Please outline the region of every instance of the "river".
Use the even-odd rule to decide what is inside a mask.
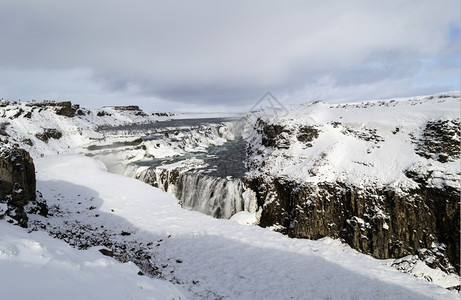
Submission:
[[[238,134],[233,127],[237,120],[226,118],[203,118],[201,119],[177,119],[149,124],[123,126],[108,128],[101,128],[101,132],[113,135],[134,135],[142,139],[142,145],[135,148],[124,148],[116,151],[126,152],[125,158],[140,152],[139,147],[144,148],[147,153],[152,145],[175,149],[176,155],[171,156],[155,157],[151,155],[146,155],[128,162],[124,175],[136,178],[175,195],[178,199],[183,208],[198,211],[219,218],[229,218],[239,211],[256,212],[256,202],[254,194],[243,182],[245,171],[246,143]],[[195,164],[190,162],[201,162]]]

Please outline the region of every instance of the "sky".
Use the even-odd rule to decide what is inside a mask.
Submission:
[[[301,103],[316,100],[338,103],[432,94],[460,89],[460,0],[356,0],[248,1],[200,0],[196,1],[118,0],[0,0],[0,98],[18,101],[41,100],[71,101],[89,107],[136,104],[149,111],[246,111],[269,90],[282,103]]]

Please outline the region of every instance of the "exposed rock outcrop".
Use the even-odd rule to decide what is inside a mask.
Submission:
[[[69,117],[74,117],[76,112],[80,107],[78,104],[74,105],[72,105],[71,101],[64,101],[60,102],[48,101],[46,100],[42,102],[30,102],[25,105],[28,106],[35,108],[39,108],[50,107],[54,108],[54,112],[58,115]],[[27,116],[24,116],[30,118],[31,114]]]
[[[75,113],[79,107],[78,105],[72,106],[72,104],[70,101],[66,101],[64,102],[60,102],[56,103],[56,106],[55,111],[57,115],[60,115],[68,117],[74,117],[75,115]]]
[[[116,110],[121,111],[125,111],[132,112],[137,116],[147,116],[147,114],[142,111],[139,107],[140,106],[134,105],[130,105],[126,106],[114,106],[113,108]]]
[[[45,128],[43,132],[41,133],[37,133],[35,136],[40,140],[46,143],[50,140],[48,139],[55,139],[57,140],[61,138],[62,137],[62,133],[56,129],[52,128]]]
[[[115,111],[116,110],[129,111],[140,111],[140,110],[139,106],[135,105],[129,105],[127,106],[114,106]]]
[[[153,116],[157,116],[166,117],[173,116],[177,115],[175,113],[167,112],[153,112],[151,113]]]
[[[447,120],[427,121],[422,137],[416,142],[416,152],[417,154],[429,159],[433,159],[443,163],[449,161],[454,161],[460,158],[460,146],[459,137],[461,136],[460,131],[460,120],[459,118],[455,120]]]
[[[28,218],[24,208],[30,201],[34,201],[36,197],[36,188],[35,169],[33,161],[29,154],[25,150],[0,142],[0,204],[4,208],[0,210],[0,217],[6,215],[10,217],[23,227],[27,227]]]
[[[428,188],[423,185],[418,189],[402,192],[391,188],[379,189],[351,186],[341,182],[306,183],[300,184],[276,178],[270,183],[259,178],[251,181],[250,186],[256,191],[259,204],[264,208],[260,221],[262,228],[278,225],[280,231],[293,237],[302,238],[317,239],[327,236],[342,239],[355,249],[378,258],[397,258],[416,253],[431,266],[438,266],[449,271],[454,271],[450,266],[459,269],[459,222],[459,190],[449,187],[444,189]]]
[[[111,114],[106,112],[102,110],[103,111],[98,111],[97,114],[98,117],[111,116]]]

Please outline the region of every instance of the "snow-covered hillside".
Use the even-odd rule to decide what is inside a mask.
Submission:
[[[459,147],[460,137],[459,132],[460,104],[459,93],[446,93],[441,95],[384,101],[378,101],[355,104],[347,104],[331,105],[325,102],[310,102],[303,105],[287,106],[288,112],[285,116],[274,116],[267,114],[251,116],[271,125],[272,132],[267,132],[269,137],[262,141],[262,136],[256,132],[248,133],[253,152],[259,154],[250,157],[251,176],[256,176],[261,172],[278,177],[285,176],[300,182],[319,182],[339,180],[353,184],[379,186],[394,186],[400,188],[413,188],[416,183],[405,175],[403,171],[417,169],[430,174],[432,184],[459,187]],[[446,136],[432,136],[436,140],[433,149],[426,149],[422,144],[427,136],[425,129],[428,121],[446,127]],[[440,155],[447,155],[444,161]]]
[[[43,154],[48,155],[60,153],[81,151],[85,147],[94,143],[103,141],[104,136],[96,131],[99,126],[117,126],[134,123],[147,123],[170,118],[166,116],[159,116],[155,114],[146,114],[141,111],[118,109],[114,107],[107,107],[97,110],[91,110],[79,107],[68,102],[58,103],[13,102],[3,101],[0,106],[0,111],[3,135],[8,135],[10,140],[17,143],[31,153],[35,158]],[[63,108],[69,109],[74,114],[61,114]]]
[[[294,237],[317,238],[328,236],[342,239],[354,248],[378,258],[401,257],[407,255],[417,255],[432,267],[439,267],[450,271],[459,270],[459,221],[460,171],[460,98],[457,92],[430,96],[395,100],[333,105],[323,102],[313,102],[295,106],[287,106],[287,115],[277,116],[261,113],[250,116],[257,125],[245,133],[249,144],[248,170],[247,177],[258,196],[258,202],[263,207],[260,226],[275,228]]]
[[[208,127],[199,128],[188,136],[178,136],[184,140],[189,137],[190,141],[179,145],[166,142],[164,136],[134,143],[140,138],[140,133],[128,130],[106,131],[98,130],[102,128],[110,128],[120,126],[136,124],[149,124],[177,119],[212,117],[207,114],[179,114],[154,112],[150,113],[145,113],[136,106],[112,107],[106,107],[99,109],[86,109],[68,102],[20,102],[0,101],[0,136],[8,137],[9,141],[18,144],[30,153],[34,157],[64,153],[88,153],[88,147],[93,146],[97,149],[104,150],[114,145],[121,146],[125,143],[137,146],[143,145],[142,149],[132,155],[138,159],[145,157],[158,157],[173,156],[194,149],[205,148],[210,145],[225,143],[226,138],[233,138],[231,133],[223,131],[219,132],[219,126],[212,128],[214,132],[207,133]],[[217,114],[221,117],[226,116],[236,116],[231,114]]]
[[[38,200],[48,203],[48,217],[39,214],[33,206],[28,207],[30,233],[0,221],[0,275],[15,275],[0,281],[1,294],[16,299],[28,299],[32,293],[47,299],[62,297],[69,299],[104,298],[127,299],[428,299],[458,299],[460,294],[445,288],[459,285],[459,276],[430,268],[416,256],[409,255],[399,260],[379,260],[353,250],[338,239],[325,238],[317,241],[293,238],[256,226],[241,225],[256,223],[255,216],[239,213],[229,220],[215,219],[197,212],[184,210],[173,196],[140,181],[108,172],[107,166],[121,173],[126,169],[103,160],[130,162],[151,157],[163,157],[198,149],[204,151],[211,145],[222,144],[233,138],[229,127],[218,125],[174,137],[152,135],[152,139],[139,141],[139,133],[128,131],[99,131],[98,127],[147,123],[170,119],[171,115],[147,114],[133,107],[123,108],[108,107],[98,110],[89,110],[75,106],[3,102],[1,106],[1,134],[12,143],[16,143],[32,153],[36,167]],[[427,174],[431,185],[459,189],[459,154],[455,148],[440,152],[440,146],[447,142],[431,143],[439,125],[455,132],[447,140],[459,143],[459,129],[450,121],[459,118],[459,93],[445,97],[421,97],[416,99],[343,105],[330,105],[322,102],[290,107],[288,116],[275,118],[262,114],[248,116],[245,136],[250,144],[248,180],[256,180],[262,189],[274,177],[299,184],[310,183],[317,185],[330,181],[340,181],[359,186],[392,187],[394,192],[419,186],[404,173]],[[293,191],[281,184],[278,190],[267,190],[269,196]],[[28,284],[19,292],[18,275],[36,284]],[[384,231],[384,225],[393,226],[388,219],[375,217]],[[60,241],[47,237],[44,232],[82,250],[71,249]],[[268,197],[266,202],[257,201],[265,209],[272,199]],[[434,130],[425,131],[428,121],[434,124]],[[414,276],[396,271],[396,266]],[[354,219],[360,233],[360,219]],[[121,262],[133,261],[138,267]],[[133,169],[131,173],[137,174],[141,169]]]

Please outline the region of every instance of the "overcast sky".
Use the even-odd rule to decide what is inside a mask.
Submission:
[[[104,105],[137,104],[147,110],[178,111],[244,111],[253,105],[266,91],[270,91],[283,103],[299,103],[321,99],[333,103],[427,94],[460,89],[460,0],[376,0],[230,1],[78,0],[0,0],[0,97],[12,100],[70,100],[88,107],[99,107]]]

